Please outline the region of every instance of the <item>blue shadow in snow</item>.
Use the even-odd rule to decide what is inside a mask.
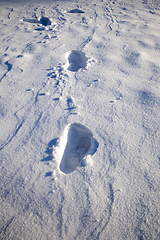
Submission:
[[[69,13],[86,13],[82,10],[78,9],[73,9],[69,11],[67,12]]]
[[[46,151],[44,152],[48,155],[42,159],[40,160],[43,162],[44,162],[49,165],[49,162],[53,161],[53,146],[57,146],[58,142],[58,138],[53,138],[55,139],[50,140],[48,144],[47,145]],[[52,175],[52,173],[54,172],[50,171],[46,173],[45,172],[45,177],[53,176]]]
[[[52,176],[52,172],[50,171],[46,173],[45,176],[45,177]]]
[[[138,66],[138,58],[139,60],[140,53],[135,53],[137,52],[132,51],[130,54],[125,57],[125,59],[127,62],[129,64],[133,66]]]
[[[139,103],[140,101],[141,105],[146,106],[153,107],[153,106],[155,103],[155,97],[153,93],[146,91],[139,91]]]
[[[40,161],[45,162],[52,161],[53,159],[53,155],[52,154],[53,150],[53,146],[56,146],[58,141],[58,138],[54,138],[56,139],[52,139],[47,145],[46,151],[45,152],[48,156],[45,157]]]
[[[93,156],[97,150],[99,146],[99,145],[98,141],[94,138],[94,145],[90,152],[89,151],[89,155]],[[86,162],[84,158],[81,162],[80,167],[85,167],[86,166]]]
[[[69,55],[68,57],[68,61],[69,65],[67,69],[70,71],[75,72],[76,72],[81,68],[85,68],[87,65],[87,61],[88,59],[82,51],[74,50],[72,50]]]

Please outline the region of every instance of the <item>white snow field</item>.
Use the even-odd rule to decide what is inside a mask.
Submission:
[[[110,240],[160,240],[160,0],[70,0],[66,1],[42,0],[23,1],[17,0],[0,0],[0,168],[0,239],[7,240]]]

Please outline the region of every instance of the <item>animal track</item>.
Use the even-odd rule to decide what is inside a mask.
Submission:
[[[54,150],[58,143],[58,138],[54,138],[56,139],[52,139],[48,144],[45,152],[47,155],[47,156],[40,160],[46,164],[44,165],[48,165],[48,170],[51,166],[53,170],[53,167],[54,169],[53,173],[52,171],[49,171],[45,173],[45,177],[52,177],[54,174],[54,180],[55,178],[56,173],[55,171],[56,167],[54,167],[54,165],[55,164],[53,154]]]
[[[123,99],[123,95],[121,93],[117,92],[116,93],[117,96],[115,100],[111,100],[110,103],[115,103],[115,102]]]
[[[79,70],[81,68],[85,68],[87,65],[87,61],[88,59],[82,51],[74,50],[72,50],[72,51],[68,53],[67,62],[65,66],[67,70],[75,72]]]
[[[93,137],[93,135],[90,129],[83,125],[79,123],[74,123],[69,125],[68,125],[63,134],[60,140],[59,145],[57,149],[57,153],[59,156],[59,167],[62,172],[66,174],[73,172],[80,164],[84,157],[91,153],[95,152],[96,151],[92,149],[95,148],[95,144],[98,147],[95,143],[95,141],[97,142]]]
[[[6,67],[7,65],[7,70],[4,74],[0,79],[0,84],[3,79],[4,77],[5,79],[5,77],[10,70],[11,72],[12,67],[12,63],[11,65],[7,60],[5,63]]]
[[[77,114],[75,112],[76,106],[72,98],[68,97],[67,100],[67,102],[68,108],[64,110],[68,110],[70,114]]]
[[[64,68],[63,68],[61,63],[59,63],[57,67],[54,67],[46,70],[50,72],[47,73],[48,78],[49,76],[48,80],[50,80],[50,83],[55,85],[56,91],[58,94],[59,92],[61,97],[62,93],[62,92],[65,86],[66,86],[66,81],[67,83],[69,78],[68,74],[65,73]],[[57,98],[56,99],[57,101]]]

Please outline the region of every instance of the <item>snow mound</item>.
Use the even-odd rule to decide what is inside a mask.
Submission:
[[[90,129],[89,129],[85,126],[79,123],[74,123],[67,126],[60,140],[59,145],[57,149],[57,154],[59,151],[59,162],[60,166],[59,166],[61,171],[66,174],[73,172],[78,166],[80,166],[81,161],[89,154],[94,153],[97,151],[92,149],[99,146],[94,142],[98,143],[97,142],[93,137],[93,135]]]

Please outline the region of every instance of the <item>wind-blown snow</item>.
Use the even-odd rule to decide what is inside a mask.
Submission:
[[[84,0],[58,1],[8,1],[0,0],[0,162],[0,239],[66,239],[105,239],[110,240],[131,239],[160,239],[160,104],[160,4],[159,0],[128,0],[98,0],[88,1]]]

